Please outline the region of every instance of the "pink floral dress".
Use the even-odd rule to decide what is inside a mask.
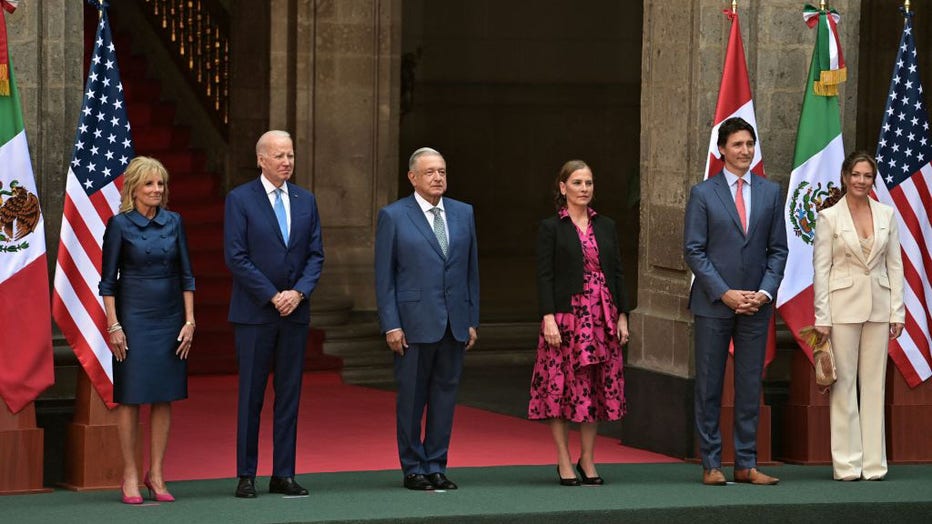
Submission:
[[[561,333],[561,345],[554,349],[545,340],[541,323],[536,360],[531,381],[528,415],[530,419],[560,418],[574,422],[592,422],[602,420],[618,420],[627,412],[624,394],[623,359],[617,332],[618,312],[600,266],[598,246],[590,223],[586,231],[577,230],[584,255],[584,291],[571,297],[571,312],[557,312],[554,317]],[[567,214],[565,209],[560,211],[561,219]],[[596,213],[590,209],[590,218]]]

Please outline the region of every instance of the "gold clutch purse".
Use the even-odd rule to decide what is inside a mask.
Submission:
[[[799,334],[812,349],[816,380],[817,385],[821,387],[823,392],[827,391],[829,387],[835,383],[837,379],[836,368],[831,343],[828,337],[820,344],[818,343],[819,335],[815,330],[813,326],[808,326],[800,330]]]

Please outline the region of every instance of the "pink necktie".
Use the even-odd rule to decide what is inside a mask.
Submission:
[[[735,204],[741,223],[744,232],[747,233],[747,219],[743,193],[743,178],[738,178],[737,183],[737,189],[735,199]]]

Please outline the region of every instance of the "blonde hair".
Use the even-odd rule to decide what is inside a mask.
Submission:
[[[149,175],[154,174],[161,176],[164,186],[160,207],[166,210],[169,194],[168,187],[169,175],[163,164],[154,158],[143,156],[137,156],[131,160],[124,174],[124,182],[121,191],[121,200],[119,212],[124,213],[134,210],[135,208],[133,196],[137,188],[145,182]]]

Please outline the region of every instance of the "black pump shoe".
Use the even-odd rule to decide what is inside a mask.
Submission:
[[[604,481],[602,477],[598,476],[592,477],[588,477],[585,473],[582,467],[580,462],[577,462],[576,468],[582,480],[582,484],[589,485],[603,485]]]
[[[560,478],[559,481],[561,486],[580,486],[580,482],[578,478],[574,476],[570,478],[563,478],[560,473],[559,466],[557,466],[557,471]]]

